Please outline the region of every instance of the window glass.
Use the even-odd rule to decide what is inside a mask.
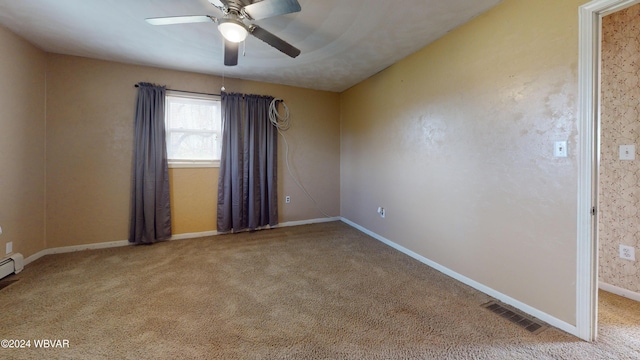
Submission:
[[[179,166],[219,166],[221,141],[221,124],[220,101],[219,97],[215,96],[183,93],[171,91],[167,91],[166,100],[166,119],[167,151],[170,165]]]

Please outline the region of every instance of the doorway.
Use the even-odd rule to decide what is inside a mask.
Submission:
[[[640,301],[640,292],[638,274],[640,270],[635,259],[635,249],[639,248],[637,239],[640,203],[637,199],[640,192],[640,170],[636,161],[637,145],[640,141],[640,113],[637,105],[640,94],[637,59],[640,58],[640,3],[603,17],[602,26],[600,81],[601,94],[599,143],[600,147],[599,175],[598,184],[598,270],[599,288],[618,295]]]
[[[594,0],[580,7],[580,22],[579,35],[580,39],[579,62],[579,110],[578,127],[580,135],[579,164],[578,229],[577,284],[577,311],[576,326],[577,334],[580,338],[590,341],[597,339],[598,282],[598,194],[600,154],[600,113],[601,106],[600,97],[600,61],[603,17],[639,3],[640,0]]]

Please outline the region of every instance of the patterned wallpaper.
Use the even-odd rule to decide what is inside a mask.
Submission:
[[[599,241],[600,281],[631,291],[640,293],[640,156],[638,150],[640,150],[640,4],[603,18],[601,134],[601,153],[599,199]],[[636,158],[633,162],[619,160],[619,145],[636,145]],[[620,259],[619,254],[619,245],[634,246],[636,253],[636,262]]]

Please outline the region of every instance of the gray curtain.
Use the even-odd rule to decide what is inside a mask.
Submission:
[[[241,229],[245,227],[246,217],[243,206],[243,183],[237,179],[242,179],[243,164],[242,163],[243,157],[241,136],[242,132],[242,106],[243,96],[239,94],[231,94],[221,93],[222,135],[222,144],[219,174],[217,214],[217,231],[227,232],[233,229]]]
[[[169,239],[171,235],[171,220],[169,186],[165,128],[165,99],[166,87],[141,82],[138,86],[138,92],[135,121],[134,156],[133,182],[132,187],[129,242],[136,244],[148,244]]]
[[[222,93],[222,104],[223,136],[218,193],[217,229],[221,232],[254,230],[260,227],[278,225],[277,199],[277,131],[269,120],[269,106],[274,97],[253,95],[229,94]]]

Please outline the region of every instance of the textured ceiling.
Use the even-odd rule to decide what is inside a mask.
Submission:
[[[293,60],[259,40],[250,36],[241,48],[239,62],[235,67],[224,67],[222,38],[214,23],[202,23],[161,26],[151,26],[143,20],[149,17],[206,14],[221,18],[221,12],[206,0],[0,0],[0,23],[15,33],[48,52],[216,75],[231,77],[331,91],[343,91],[418,50],[481,13],[496,5],[500,0],[299,0],[303,11],[253,22],[301,49],[302,54]]]

